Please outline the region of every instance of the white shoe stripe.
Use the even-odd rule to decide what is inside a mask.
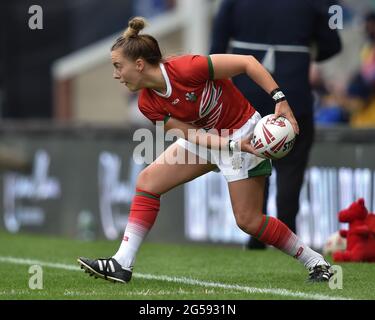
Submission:
[[[103,271],[103,267],[102,262],[101,260],[98,260],[99,267],[100,271]]]
[[[114,267],[112,259],[111,261],[110,259],[109,264],[111,268],[111,271],[114,272],[115,272],[115,268]]]

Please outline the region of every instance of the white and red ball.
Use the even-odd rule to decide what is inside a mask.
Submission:
[[[342,251],[346,250],[347,246],[347,239],[340,236],[339,230],[329,236],[325,243],[323,247],[323,255],[326,256],[332,255],[334,253],[338,251]]]
[[[261,157],[275,160],[280,159],[287,155],[293,147],[295,139],[295,133],[291,124],[286,118],[282,117],[274,118],[274,114],[271,114],[264,117],[256,124],[251,142],[257,154]]]

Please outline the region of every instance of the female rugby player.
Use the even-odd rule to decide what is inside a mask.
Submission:
[[[330,266],[322,256],[304,244],[286,225],[276,218],[262,214],[265,177],[271,174],[271,161],[256,156],[250,142],[250,137],[257,122],[261,119],[260,115],[228,79],[244,72],[275,100],[275,117],[282,116],[289,120],[298,135],[299,127],[285,97],[272,77],[254,57],[243,55],[217,54],[208,56],[194,55],[185,55],[167,59],[163,59],[157,40],[150,35],[138,33],[145,27],[145,19],[137,17],[130,20],[124,34],[112,45],[111,54],[114,71],[113,77],[121,82],[132,92],[140,91],[138,104],[141,112],[154,123],[165,122],[165,130],[178,129],[182,137],[171,145],[152,163],[139,174],[136,186],[136,194],[131,205],[129,217],[121,245],[114,257],[97,259],[79,258],[78,263],[89,273],[107,280],[118,282],[128,282],[131,278],[137,252],[142,242],[153,225],[159,210],[161,196],[173,188],[218,168],[227,180],[233,212],[238,226],[245,232],[268,245],[272,245],[301,262],[309,270],[309,281],[328,281],[331,275]],[[182,154],[188,159],[196,159],[194,163],[173,162],[177,154]],[[198,157],[206,153],[209,163]]]

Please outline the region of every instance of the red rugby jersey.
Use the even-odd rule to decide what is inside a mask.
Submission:
[[[161,64],[161,69],[167,84],[167,91],[164,95],[152,89],[142,89],[139,96],[138,103],[140,111],[149,119],[154,123],[157,121],[162,121],[169,116],[177,119],[183,122],[191,124],[199,128],[209,129],[213,128],[218,130],[225,129],[239,129],[256,111],[229,79],[213,80],[213,70],[210,57],[197,55],[186,55],[169,59]]]

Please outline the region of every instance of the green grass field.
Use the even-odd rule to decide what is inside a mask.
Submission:
[[[343,272],[343,289],[331,290],[327,283],[313,284],[306,283],[307,272],[297,261],[273,249],[262,251],[245,251],[239,248],[216,245],[182,245],[145,243],[139,253],[132,281],[127,284],[117,284],[90,277],[81,270],[76,262],[77,256],[95,257],[107,257],[117,250],[119,242],[104,241],[88,242],[32,235],[12,235],[0,232],[0,300],[29,299],[133,299],[141,300],[166,299],[202,299],[206,300],[227,299],[325,299],[375,299],[375,264],[342,264]],[[32,275],[28,268],[35,263],[43,267],[43,290],[33,290],[29,288],[29,280]]]

